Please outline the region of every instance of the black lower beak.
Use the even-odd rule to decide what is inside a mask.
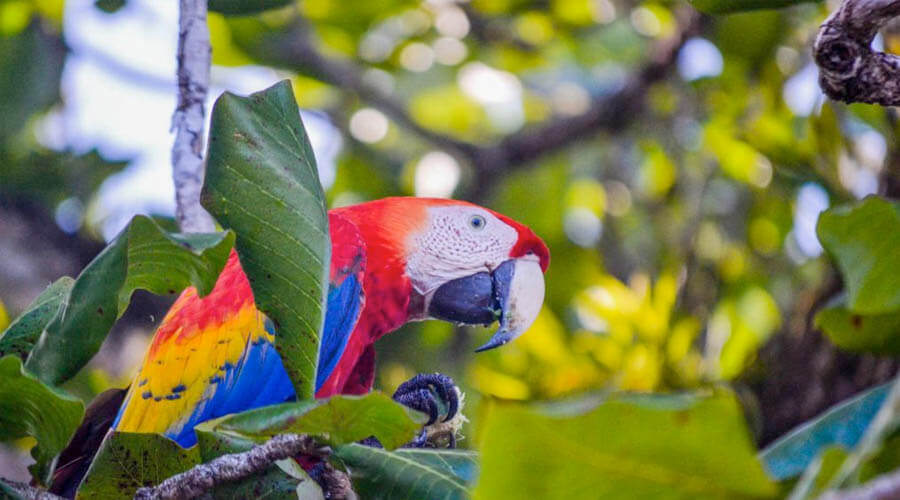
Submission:
[[[456,323],[488,325],[502,318],[515,268],[515,261],[509,260],[497,267],[492,273],[482,272],[447,282],[436,290],[429,304],[428,313],[431,317]],[[502,345],[510,339],[502,335],[476,350],[478,352]]]
[[[428,313],[431,317],[455,323],[474,324],[490,324],[497,320],[500,315],[499,305],[495,300],[492,276],[486,272],[479,273],[450,281],[439,287],[432,297],[428,309]]]

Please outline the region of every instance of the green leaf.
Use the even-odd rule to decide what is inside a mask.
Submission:
[[[16,320],[12,322],[0,336],[0,357],[10,354],[14,354],[24,361],[44,329],[58,313],[61,305],[68,296],[74,283],[73,279],[69,277],[62,277],[43,291]]]
[[[228,15],[248,15],[258,13],[270,9],[278,8],[286,6],[292,3],[292,0],[208,0],[208,8],[210,11],[217,12]]]
[[[157,434],[112,432],[105,438],[76,494],[76,499],[102,499],[107,500],[132,498],[138,488],[153,486],[174,475],[185,471],[200,463],[200,455],[197,448],[184,449],[168,438]]]
[[[562,416],[557,411],[550,414],[540,408],[511,404],[497,404],[488,410],[481,430],[481,476],[473,498],[582,498],[627,499],[639,498],[678,499],[750,499],[774,498],[777,492],[776,485],[769,480],[755,456],[740,406],[731,393],[721,392],[711,396],[623,396],[612,398],[581,414]]]
[[[819,0],[691,0],[691,3],[696,9],[708,14],[721,14],[753,10],[766,9],[777,9],[799,4],[813,2]]]
[[[841,299],[817,312],[815,319],[815,325],[824,331],[835,345],[845,350],[883,354],[900,354],[900,312],[871,315],[863,315],[851,312],[846,306],[846,297]]]
[[[880,314],[895,311],[900,307],[900,275],[896,271],[900,266],[900,253],[895,250],[900,247],[900,204],[887,201],[876,196],[870,196],[859,202],[832,208],[820,215],[817,227],[817,234],[823,246],[834,259],[843,276],[847,293],[847,305],[851,311],[863,314]]]
[[[355,444],[351,444],[335,449],[335,455],[349,467],[354,484],[354,489],[361,498],[387,500],[416,500],[426,498],[438,498],[448,500],[462,500],[470,497],[470,486],[477,474],[478,465],[477,454],[469,451],[455,450],[402,449],[391,451]],[[515,498],[502,496],[497,498]]]
[[[32,375],[24,370],[20,359],[12,354],[0,359],[0,441],[6,441],[32,436],[38,441],[31,453],[36,462],[35,477],[42,482],[46,481],[50,462],[66,445],[78,426],[84,411],[84,406],[80,400],[63,394],[45,385]]]
[[[203,204],[223,226],[234,229],[239,235],[236,246],[259,308],[274,322],[277,330],[276,346],[299,400],[312,399],[317,365],[319,333],[323,324],[330,257],[330,244],[326,208],[313,154],[289,82],[283,81],[266,90],[247,97],[240,97],[226,92],[216,101],[212,113],[206,180],[202,197]]]
[[[26,363],[26,368],[48,384],[57,385],[69,379],[96,353],[116,319],[123,313],[134,290],[141,288],[157,294],[175,293],[191,285],[197,287],[199,294],[204,295],[211,291],[228,257],[234,241],[234,234],[230,232],[186,235],[167,234],[150,218],[138,215],[79,275],[55,316],[43,330]],[[31,339],[36,330],[22,331],[17,335]]]
[[[812,420],[801,425],[767,447],[760,455],[771,476],[778,480],[784,480],[799,476],[814,459],[826,448],[837,445],[849,450],[857,444],[884,401],[891,386],[890,382],[867,391],[834,407]]]
[[[382,393],[373,392],[363,396],[350,396],[338,395],[325,400],[310,400],[260,408],[201,424],[197,428],[212,432],[233,434],[258,439],[265,439],[278,434],[289,433],[313,435],[334,446],[350,443],[374,436],[388,449],[396,448],[412,440],[425,418],[418,422],[412,418],[411,411]]]

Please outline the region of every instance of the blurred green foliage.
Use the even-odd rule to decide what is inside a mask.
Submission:
[[[483,447],[492,480],[524,472],[533,478],[548,470],[560,487],[594,487],[527,459],[521,439],[546,440],[551,451],[557,424],[576,439],[596,432],[598,421],[624,441],[622,452],[689,454],[709,476],[735,474],[737,494],[766,498],[778,495],[754,462],[738,405],[717,386],[767,375],[758,352],[773,336],[787,334],[811,312],[809,302],[839,271],[848,290],[818,314],[816,322],[840,348],[896,355],[898,326],[894,202],[860,198],[884,186],[898,159],[896,113],[874,106],[841,106],[818,98],[808,44],[829,12],[821,2],[705,18],[662,78],[637,97],[620,92],[683,26],[687,4],[657,1],[585,0],[473,0],[467,3],[376,0],[348,6],[335,0],[302,2],[260,12],[247,2],[214,2],[209,18],[215,65],[271,65],[291,79],[298,106],[319,111],[339,129],[343,142],[326,195],[329,207],[394,195],[440,194],[475,200],[530,225],[552,248],[546,305],[533,328],[509,347],[476,356],[470,352],[489,332],[430,322],[410,325],[378,342],[378,387],[388,392],[415,373],[439,371],[452,375],[468,394],[473,422],[463,446]],[[124,165],[97,155],[54,150],[38,140],[42,120],[60,109],[60,74],[66,58],[61,1],[0,0],[0,197],[33,199],[51,211],[72,196],[90,207],[101,181]],[[640,113],[622,117],[616,127],[588,132],[525,164],[512,162],[487,170],[446,145],[463,140],[477,147],[493,146],[522,131],[583,116],[593,103],[609,97],[642,100]],[[864,398],[807,428],[820,434],[813,447],[787,453],[794,476],[809,465],[802,499],[828,484],[849,454],[827,446],[836,442],[851,452],[857,441],[834,438],[834,426],[862,435],[879,404]],[[337,454],[370,476],[411,488],[404,453],[368,452],[352,445]],[[471,461],[468,455],[454,459],[418,458],[451,496],[466,494],[474,475],[453,472]],[[697,399],[596,402],[594,390],[641,392],[699,391]],[[790,0],[694,1],[695,8],[714,13],[798,4]],[[885,450],[842,487],[894,466],[895,439],[882,439]],[[533,401],[571,397],[582,413],[551,416]],[[95,392],[116,381],[99,370],[79,374]],[[820,209],[850,203],[823,216],[817,237],[813,230]],[[81,232],[89,238],[103,221],[87,219]],[[117,2],[96,2],[113,17],[123,10]],[[487,481],[475,490],[489,497],[498,486]],[[696,450],[678,440],[703,441],[709,449]],[[576,462],[593,478],[596,463]],[[502,432],[511,421],[521,426],[517,434]],[[628,470],[605,467],[600,472],[613,476]],[[714,458],[725,455],[734,463],[717,464]],[[667,433],[682,423],[689,431]],[[603,433],[598,447],[612,444]],[[526,401],[500,405],[494,399]],[[446,148],[450,158],[432,155]]]

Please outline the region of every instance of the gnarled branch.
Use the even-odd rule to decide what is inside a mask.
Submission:
[[[822,24],[813,48],[814,58],[820,70],[819,82],[823,90],[830,98],[846,102],[860,102],[892,106],[900,104],[900,57],[872,50],[871,44],[878,30],[900,13],[900,0],[844,0],[841,6]]]
[[[224,455],[167,479],[157,486],[139,489],[134,498],[138,500],[179,500],[199,497],[218,485],[243,479],[259,473],[271,466],[277,461],[301,455],[322,455],[323,451],[310,436],[291,434],[285,434],[274,437],[268,441],[245,452]],[[329,498],[340,499],[356,497],[350,488],[350,483],[345,474],[327,466],[325,472],[329,477],[322,478],[330,494]],[[344,488],[343,493],[338,487]]]

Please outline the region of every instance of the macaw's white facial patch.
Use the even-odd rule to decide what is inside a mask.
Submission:
[[[428,211],[429,222],[424,230],[412,236],[411,246],[413,250],[407,260],[407,274],[417,292],[425,296],[448,281],[483,271],[491,271],[510,258],[510,254],[518,239],[517,231],[486,210],[476,206],[461,205],[430,207]]]

